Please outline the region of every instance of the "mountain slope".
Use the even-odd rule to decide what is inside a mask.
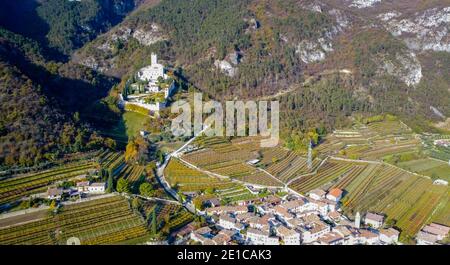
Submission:
[[[126,78],[128,74],[149,63],[149,52],[157,52],[166,64],[183,68],[184,75],[204,92],[217,99],[234,97],[249,98],[272,95],[284,90],[302,93],[308,90],[301,84],[306,80],[333,78],[329,73],[346,72],[346,87],[351,93],[351,100],[355,103],[348,115],[354,112],[371,113],[390,112],[413,120],[418,116],[422,127],[429,127],[426,119],[441,120],[429,107],[434,107],[446,117],[450,116],[448,72],[434,72],[428,58],[436,58],[436,53],[445,51],[450,39],[444,29],[450,24],[447,11],[448,1],[417,2],[403,1],[360,1],[338,0],[333,1],[299,0],[276,1],[254,0],[243,1],[221,0],[208,1],[202,0],[164,0],[156,6],[133,13],[117,26],[84,47],[75,54],[73,61],[110,75]],[[403,24],[409,25],[417,22],[416,28],[403,28]],[[296,112],[301,115],[308,115],[301,107]],[[327,94],[318,90],[317,96],[322,98]],[[431,74],[434,78],[424,77],[425,72]],[[341,103],[329,100],[338,107]],[[317,106],[316,111],[321,112],[323,108]],[[331,122],[330,127],[338,125]],[[438,86],[434,80],[440,80]],[[332,114],[325,112],[326,117]]]
[[[7,1],[3,3],[0,12],[0,25],[9,30],[27,37],[34,39],[49,49],[53,55],[61,54],[58,57],[70,55],[73,51],[93,39],[100,33],[107,31],[110,27],[118,23],[131,11],[144,1],[130,0],[86,0],[80,1],[58,0],[22,0],[20,1]]]

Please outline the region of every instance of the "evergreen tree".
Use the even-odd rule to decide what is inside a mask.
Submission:
[[[114,191],[114,186],[113,188],[114,182],[112,175],[110,175],[108,176],[107,187],[107,192],[110,193]]]
[[[152,218],[151,229],[152,235],[156,235],[157,233],[157,227],[156,212],[154,209],[152,213]]]

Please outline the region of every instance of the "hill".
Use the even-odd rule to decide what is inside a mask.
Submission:
[[[149,63],[149,54],[156,51],[168,66],[181,67],[188,80],[213,98],[220,99],[239,97],[243,99],[275,95],[281,91],[289,91],[286,97],[296,98],[299,93],[304,99],[281,107],[289,113],[293,108],[297,116],[305,117],[306,122],[296,122],[296,130],[302,130],[319,122],[312,113],[319,113],[318,117],[326,117],[325,124],[330,128],[340,126],[348,115],[354,113],[370,114],[388,112],[401,116],[419,130],[433,130],[428,121],[440,121],[450,115],[448,72],[436,71],[435,59],[441,57],[444,64],[448,61],[449,41],[444,29],[450,23],[447,19],[450,9],[445,3],[438,1],[417,4],[410,1],[399,1],[395,3],[380,1],[361,6],[358,1],[298,1],[294,0],[282,1],[249,0],[245,1],[219,0],[210,1],[198,0],[185,1],[175,0],[166,0],[149,8],[143,8],[129,16],[121,23],[85,46],[75,53],[72,61],[108,75],[126,78],[128,74]],[[327,90],[319,89],[323,83],[335,83],[344,90],[330,99]],[[438,110],[442,115],[437,115],[432,109]],[[308,104],[307,109],[303,108],[306,99]]]

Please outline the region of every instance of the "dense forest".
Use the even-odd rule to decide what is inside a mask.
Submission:
[[[61,59],[69,55],[76,49],[95,38],[98,34],[104,32],[122,20],[127,13],[135,8],[135,0],[94,0],[72,1],[50,0],[39,1],[33,0],[21,0],[19,1],[8,1],[2,2],[2,7],[0,10],[0,24],[7,29],[38,41],[47,48],[48,52],[56,58]]]
[[[116,144],[110,139],[105,139],[96,133],[84,118],[84,109],[106,95],[114,81],[97,74],[90,69],[77,65],[57,63],[53,61],[48,61],[43,54],[43,50],[39,43],[33,40],[0,28],[0,68],[1,72],[0,83],[0,129],[1,133],[0,164],[6,166],[20,165],[29,166],[58,159],[62,154],[94,149],[106,146],[113,148]]]

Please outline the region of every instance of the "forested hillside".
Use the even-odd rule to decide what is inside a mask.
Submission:
[[[93,39],[100,33],[104,32],[114,25],[120,22],[126,14],[135,8],[136,0],[86,0],[80,1],[58,0],[45,0],[41,1],[33,0],[21,0],[17,1],[4,1],[0,10],[0,24],[7,29],[31,38],[36,40],[53,51],[53,55],[57,55],[66,56],[87,42]]]
[[[107,95],[112,83],[109,79],[101,77],[91,70],[81,66],[57,63],[46,60],[42,53],[42,49],[37,42],[4,29],[0,28],[0,68],[1,72],[0,83],[0,127],[1,131],[0,164],[6,166],[12,166],[16,165],[29,166],[57,159],[64,153],[83,151],[105,146],[114,147],[114,142],[109,139],[105,139],[97,135],[91,127],[83,120],[83,111],[86,106]]]
[[[428,58],[436,58],[440,52],[446,55],[441,59],[445,65],[447,53],[440,51],[446,45],[446,39],[436,40],[429,49],[412,46],[411,41],[432,41],[419,39],[422,33],[439,32],[446,23],[442,3],[415,5],[403,1],[390,6],[398,13],[390,14],[382,4],[365,9],[332,1],[258,0],[237,1],[229,0],[192,0],[188,1],[166,0],[153,7],[134,13],[117,26],[76,52],[73,61],[109,75],[126,78],[128,74],[149,63],[149,54],[156,51],[167,65],[181,67],[188,80],[204,92],[217,99],[237,97],[250,98],[270,96],[282,91],[288,91],[289,105],[282,105],[286,115],[293,115],[301,118],[294,121],[287,120],[288,127],[297,130],[304,130],[325,123],[328,128],[345,125],[345,117],[354,113],[370,114],[387,112],[402,116],[408,123],[419,130],[433,130],[428,121],[443,119],[430,110],[431,105],[448,117],[450,112],[448,73],[433,71],[434,67]],[[416,20],[419,28],[406,37],[396,34],[393,27],[401,27],[392,21],[395,16]],[[336,95],[329,95],[328,87],[340,87]],[[431,14],[436,16],[435,23],[424,21]],[[319,121],[313,117],[323,117]],[[372,10],[368,17],[368,9]],[[342,113],[336,114],[341,109]]]

